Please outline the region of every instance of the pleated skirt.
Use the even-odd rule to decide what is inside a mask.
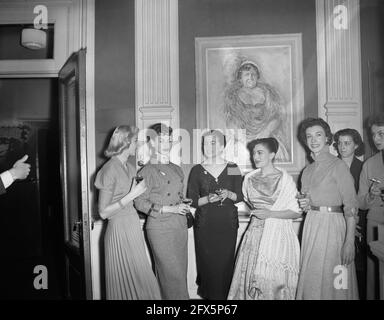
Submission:
[[[148,258],[146,253],[144,237],[140,227],[140,221],[136,212],[125,212],[116,216],[109,220],[104,240],[105,248],[106,288],[106,296],[107,300],[146,300],[161,299],[159,286],[156,278],[153,272]]]
[[[346,223],[343,213],[325,213],[317,211],[309,211],[305,219],[301,246],[300,271],[296,300],[353,300],[358,299],[358,290],[355,266],[354,262],[345,267],[341,265],[341,256],[346,233]]]

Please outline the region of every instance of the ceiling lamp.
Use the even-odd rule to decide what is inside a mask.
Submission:
[[[24,47],[34,50],[42,49],[46,47],[46,41],[47,39],[46,32],[42,30],[31,28],[26,28],[22,30],[21,43]]]

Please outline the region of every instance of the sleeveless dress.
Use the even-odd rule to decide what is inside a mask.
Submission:
[[[143,234],[141,230],[139,217],[134,207],[132,201],[128,205],[109,218],[104,240],[105,258],[106,296],[107,300],[140,300],[161,299],[160,291],[157,280],[151,268],[146,252],[144,238]],[[96,177],[95,184],[97,188],[113,194],[112,203],[117,201],[127,194],[130,190],[135,173],[135,169],[130,164],[126,168],[117,157],[112,157],[102,168],[98,173]]]

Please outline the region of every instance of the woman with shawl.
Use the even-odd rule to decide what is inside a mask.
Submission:
[[[282,299],[291,300],[295,299],[299,270],[299,261],[300,251],[298,239],[293,227],[292,220],[300,217],[298,203],[296,198],[297,194],[296,186],[292,178],[285,170],[275,167],[273,162],[279,146],[276,138],[263,138],[251,142],[250,149],[253,153],[253,159],[257,169],[247,174],[243,183],[243,190],[244,200],[252,207],[251,214],[251,220],[240,247],[228,299],[263,300],[278,300]]]

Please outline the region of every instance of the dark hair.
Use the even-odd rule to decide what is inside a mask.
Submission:
[[[307,145],[306,130],[311,127],[316,126],[320,126],[324,129],[327,140],[326,142],[329,146],[330,145],[332,144],[333,136],[330,127],[326,121],[325,121],[321,118],[305,118],[301,123],[299,129],[299,138],[305,147]]]
[[[372,129],[370,128],[374,125],[379,126],[384,126],[384,113],[382,112],[375,114],[371,116],[367,119],[367,125],[368,129]]]
[[[216,130],[216,129],[214,130],[210,130],[206,132],[202,135],[201,146],[202,152],[204,155],[204,140],[206,136],[212,136],[210,135],[217,137],[217,138],[220,143],[220,144],[224,146],[225,149],[226,145],[226,137],[220,130]]]
[[[254,69],[255,70],[257,75],[257,79],[260,79],[260,72],[258,68],[255,63],[249,62],[241,65],[240,66],[237,72],[236,77],[238,80],[241,79],[242,72],[244,71],[248,71],[252,69]]]
[[[362,140],[361,136],[357,130],[349,128],[348,128],[337,131],[334,135],[334,143],[333,145],[337,151],[338,149],[339,137],[342,136],[349,136],[353,139],[354,143],[358,146],[354,153],[356,156],[360,156],[364,154],[364,144]]]
[[[248,148],[251,154],[252,154],[254,149],[256,146],[257,145],[261,144],[268,149],[268,151],[272,153],[272,152],[276,154],[279,148],[279,144],[277,140],[276,139],[272,137],[267,137],[269,138],[262,138],[253,140],[248,144]]]
[[[157,123],[150,126],[147,131],[147,138],[152,140],[157,136],[164,134],[171,136],[172,135],[173,129],[169,126],[168,126],[163,123]]]

